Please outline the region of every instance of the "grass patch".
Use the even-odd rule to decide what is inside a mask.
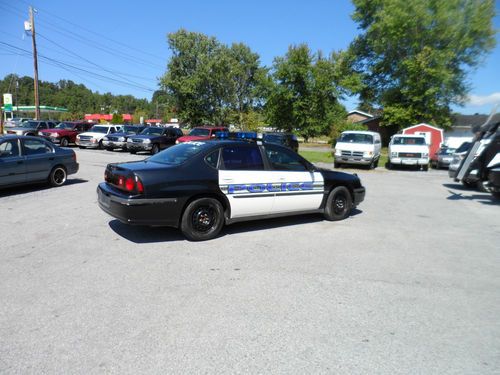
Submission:
[[[321,162],[326,163],[333,163],[333,158],[331,150],[327,152],[323,151],[305,151],[299,150],[299,154],[303,157],[309,161],[313,163]]]

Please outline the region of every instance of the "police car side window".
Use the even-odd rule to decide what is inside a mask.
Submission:
[[[224,169],[229,170],[263,170],[264,166],[260,151],[258,147],[248,146],[228,146],[223,148],[222,153],[222,157]]]
[[[269,161],[271,165],[274,170],[289,171],[307,171],[307,167],[303,164],[302,160],[297,157],[297,155],[292,152],[271,146],[272,145],[266,145],[266,154]]]
[[[217,169],[219,157],[219,150],[216,150],[205,157],[205,161],[212,167]]]

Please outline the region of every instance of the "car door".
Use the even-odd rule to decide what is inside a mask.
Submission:
[[[221,153],[221,161],[219,165],[219,184],[221,191],[227,196],[231,209],[231,218],[235,218],[265,215],[270,214],[274,199],[274,193],[268,190],[268,183],[273,181],[272,172],[265,169],[261,152],[259,148],[256,144],[251,144],[247,145],[227,145],[222,148]]]
[[[20,145],[18,139],[11,139],[9,140],[5,140],[0,143],[0,185],[3,186],[17,184],[25,182],[26,174],[26,165],[23,157],[20,152]]]
[[[23,149],[23,153],[25,157],[26,169],[26,181],[39,181],[47,178],[54,162],[55,157],[54,148],[44,141],[36,139],[22,139]]]
[[[273,183],[280,187],[276,189],[276,194],[272,209],[273,214],[281,213],[307,211],[318,209],[322,202],[324,190],[324,179],[320,172],[310,170],[307,164],[295,153],[288,149],[270,144],[265,145],[265,153],[268,161],[272,169]]]

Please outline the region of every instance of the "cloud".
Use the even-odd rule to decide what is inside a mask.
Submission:
[[[499,104],[500,102],[500,92],[496,92],[489,95],[484,96],[476,95],[470,95],[467,99],[467,104],[471,106],[482,106],[486,105]]]

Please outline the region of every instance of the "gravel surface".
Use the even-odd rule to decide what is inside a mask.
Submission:
[[[500,374],[500,206],[487,194],[463,189],[448,178],[446,171],[347,170],[358,172],[367,190],[366,200],[343,222],[329,222],[316,215],[235,224],[226,228],[216,240],[198,243],[187,242],[177,229],[134,227],[123,225],[101,211],[96,204],[96,189],[107,163],[144,158],[118,152],[76,150],[81,169],[62,188],[28,187],[0,191],[0,374],[56,373],[61,374],[243,373],[428,374]]]

